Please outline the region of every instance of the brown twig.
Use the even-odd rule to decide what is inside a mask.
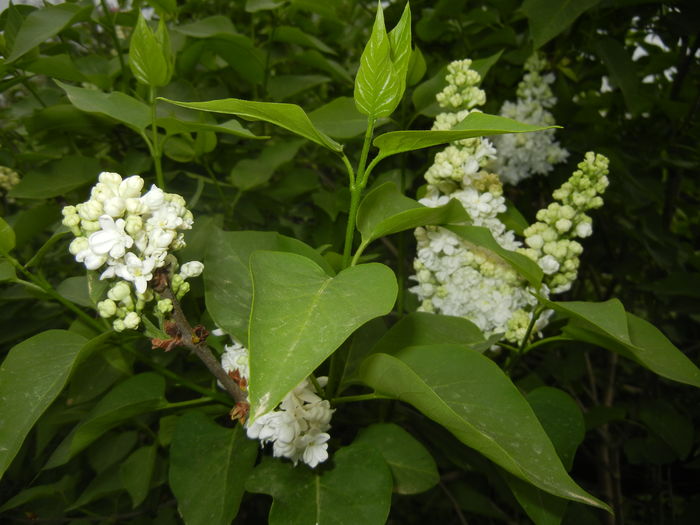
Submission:
[[[158,270],[152,282],[153,289],[164,298],[172,301],[171,323],[165,328],[171,339],[167,340],[153,339],[154,347],[160,347],[167,351],[176,346],[182,346],[192,351],[204,364],[223,386],[237,404],[231,415],[244,420],[249,406],[246,395],[238,384],[223,368],[220,363],[206,343],[207,331],[200,325],[192,327],[186,317],[175,294],[172,289],[168,270]]]

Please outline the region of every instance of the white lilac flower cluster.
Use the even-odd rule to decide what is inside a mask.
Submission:
[[[608,186],[608,159],[604,156],[589,151],[569,180],[553,193],[554,202],[544,209],[539,210],[536,217],[538,221],[524,230],[526,248],[522,248],[518,250],[537,262],[545,274],[545,282],[554,294],[569,290],[576,277],[579,264],[579,257],[584,248],[574,238],[588,238],[592,233],[592,219],[584,212],[603,206],[601,195]]]
[[[544,175],[553,169],[553,165],[565,161],[570,154],[554,138],[555,128],[531,133],[505,134],[494,137],[494,143],[499,153],[495,161],[494,167],[503,182],[515,185],[522,180],[536,174]],[[526,73],[518,86],[516,102],[505,101],[499,112],[502,116],[526,123],[537,125],[555,125],[554,117],[548,109],[555,105],[556,100],[549,86],[555,79],[553,73],[542,73],[547,63],[536,53],[525,62]]]
[[[18,173],[14,170],[8,167],[4,166],[0,166],[0,195],[5,195],[15,186],[20,182],[20,177]],[[7,198],[8,202],[13,202],[12,198]]]
[[[252,439],[259,439],[262,445],[272,443],[274,456],[290,458],[296,465],[300,460],[313,468],[328,459],[327,447],[330,436],[327,432],[330,428],[330,421],[334,411],[327,400],[323,400],[314,390],[309,380],[304,380],[284,398],[277,408],[259,417],[253,422],[247,425],[247,436]],[[247,349],[239,343],[226,346],[222,359],[222,366],[228,374],[237,371],[242,379],[248,380],[249,372],[249,354]],[[318,384],[325,386],[327,377],[318,377]]]
[[[419,310],[464,317],[476,324],[487,336],[502,333],[506,340],[517,343],[524,338],[537,304],[532,288],[502,259],[490,251],[467,242],[447,229],[435,226],[416,228],[417,254],[414,264],[416,285],[410,289],[422,301]],[[555,193],[555,198],[574,209],[569,228],[564,231],[565,222],[560,222],[555,238],[546,241],[555,243],[551,250],[547,244],[547,252],[540,253],[528,243],[526,248],[498,217],[506,208],[501,179],[492,171],[500,154],[489,140],[481,138],[456,141],[436,155],[434,163],[425,174],[427,185],[425,197],[419,201],[430,208],[444,205],[451,199],[458,199],[470,216],[472,224],[488,228],[495,240],[506,250],[522,251],[540,264],[548,277],[539,293],[548,297],[550,285],[563,292],[563,279],[571,278],[570,269],[578,266],[578,256],[572,236],[580,236],[590,230],[590,219],[581,212],[601,204],[596,192],[602,185],[601,179],[595,179],[590,168],[581,168],[584,175],[574,174],[571,180]],[[443,98],[438,103],[448,111],[437,116],[433,129],[450,129],[468,115],[470,109],[486,101],[482,90],[474,91],[475,100],[464,100],[459,108]],[[450,66],[452,77],[480,79],[459,69],[470,66],[468,61],[460,61]],[[548,227],[550,214],[561,213],[561,208],[554,206],[540,212],[537,217]],[[536,333],[546,325],[551,312],[544,312],[534,326]],[[602,171],[602,161],[596,159],[596,174]],[[550,255],[556,258],[557,269],[553,271]],[[534,225],[531,232],[534,236],[542,227]]]
[[[71,242],[69,250],[88,270],[101,270],[100,279],[120,279],[113,283],[107,294],[107,298],[97,304],[99,314],[106,319],[114,317],[113,328],[118,331],[137,328],[141,321],[141,313],[147,303],[155,299],[154,292],[147,287],[157,269],[168,266],[174,271],[177,267],[177,260],[170,252],[184,247],[183,231],[192,228],[193,218],[180,195],[166,193],[154,185],[143,195],[144,180],[136,175],[123,179],[118,173],[103,172],[99,176],[99,182],[92,188],[90,199],[76,206],[63,207],[63,224],[70,228],[76,238]],[[171,276],[171,287],[180,299],[189,289],[186,279],[200,275],[203,269],[202,262],[192,261],[182,265],[179,272]],[[163,299],[156,303],[156,313],[162,315],[172,310],[171,300]]]

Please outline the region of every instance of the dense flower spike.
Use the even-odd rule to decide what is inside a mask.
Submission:
[[[497,135],[493,140],[499,154],[495,161],[494,168],[503,182],[515,185],[522,180],[536,174],[542,175],[550,172],[555,164],[565,161],[569,155],[568,151],[560,146],[554,138],[555,128],[531,133]],[[525,64],[526,73],[518,86],[516,103],[506,101],[499,112],[502,116],[526,123],[540,125],[555,125],[554,117],[548,109],[554,106],[556,100],[549,86],[556,79],[552,73],[543,74],[546,63],[539,55],[533,54]]]
[[[608,159],[602,155],[588,152],[570,179],[559,188],[553,192],[554,202],[537,213],[538,221],[524,230],[526,247],[518,250],[537,262],[545,273],[545,281],[554,293],[559,293],[569,290],[572,283],[576,278],[582,246],[574,238],[586,238],[592,234],[592,219],[584,212],[603,206],[601,195],[608,186]]]
[[[142,195],[144,180],[136,175],[123,179],[119,174],[104,172],[99,175],[99,182],[92,188],[90,200],[75,206],[66,206],[63,210],[63,224],[70,228],[76,237],[70,245],[70,253],[89,270],[101,270],[100,279],[121,278],[110,287],[107,299],[97,304],[99,314],[106,318],[116,317],[112,324],[116,331],[138,328],[141,319],[140,314],[146,304],[154,299],[154,294],[147,286],[157,269],[167,266],[176,269],[177,261],[171,252],[184,247],[183,231],[192,228],[193,218],[181,195],[165,193],[154,185]],[[172,275],[172,288],[179,298],[190,289],[186,279],[200,275],[204,266],[196,260],[183,265],[180,273]],[[165,302],[159,300],[155,313],[162,315],[170,310]]]
[[[333,412],[328,401],[318,396],[308,380],[304,380],[291,392],[285,397],[276,409],[257,418],[254,422],[247,425],[247,435],[252,439],[259,439],[262,445],[272,443],[274,456],[290,458],[296,465],[300,460],[313,468],[328,459],[327,442],[331,437],[327,432],[330,428],[330,422]],[[249,354],[247,349],[238,342],[226,346],[222,359],[222,366],[230,375],[234,374],[247,384],[249,373]],[[318,384],[325,386],[327,377],[318,377]]]
[[[498,165],[501,154],[488,139],[474,138],[455,142],[436,155],[434,163],[424,175],[428,183],[425,196],[420,202],[429,207],[436,207],[456,198],[470,215],[472,224],[488,228],[495,240],[505,249],[525,253],[539,264],[546,276],[540,294],[548,296],[550,290],[560,292],[567,290],[575,276],[582,246],[572,237],[585,237],[592,232],[590,218],[582,212],[603,204],[599,196],[607,184],[607,163],[603,157],[589,154],[569,182],[563,185],[553,196],[563,204],[554,203],[537,214],[539,222],[527,229],[525,247],[497,216],[506,210],[501,180],[491,170]],[[519,343],[526,335],[537,301],[532,289],[507,263],[490,251],[470,244],[446,229],[434,226],[416,229],[417,255],[414,264],[416,285],[411,289],[421,301],[420,310],[464,317],[473,322],[488,336],[501,332],[506,340]],[[472,91],[473,99],[463,97],[451,101],[442,96],[437,97],[441,107],[457,109],[437,116],[433,129],[448,130],[467,116],[472,108],[485,102],[482,90]],[[456,77],[471,79],[474,87],[480,80],[475,72],[463,71],[470,61],[459,61],[450,70],[446,92],[452,93]],[[532,98],[552,103],[548,85],[533,82],[521,88]],[[544,312],[534,327],[536,333],[546,325],[551,312]],[[534,142],[522,142],[525,148],[540,147]]]

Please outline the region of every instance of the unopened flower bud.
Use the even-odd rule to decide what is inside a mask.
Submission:
[[[136,329],[139,325],[141,320],[139,315],[135,312],[129,312],[123,320],[125,328],[132,329]]]
[[[114,301],[122,301],[130,296],[130,288],[127,282],[121,281],[114,286],[109,290],[108,295],[109,298]]]
[[[172,301],[169,299],[162,299],[157,302],[156,310],[161,314],[166,314],[172,311],[173,307]]]
[[[202,273],[204,266],[201,262],[197,261],[191,261],[182,265],[180,271],[180,275],[185,279],[197,277]]]
[[[115,319],[112,324],[113,328],[116,332],[121,332],[125,330],[126,326],[123,320],[121,319]]]
[[[69,252],[75,256],[79,253],[89,248],[89,243],[87,237],[77,237],[69,244]]]
[[[111,299],[107,299],[97,303],[97,307],[98,313],[101,317],[106,318],[111,317],[115,315],[117,311],[117,307],[115,302]]]

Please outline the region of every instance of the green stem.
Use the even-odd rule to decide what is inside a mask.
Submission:
[[[331,404],[335,405],[344,403],[357,402],[380,399],[394,399],[390,396],[387,396],[375,393],[365,394],[350,396],[345,396],[331,399]]]
[[[351,255],[357,212],[361,196],[367,181],[365,174],[365,168],[370,147],[376,118],[368,118],[368,123],[364,139],[363,146],[357,171],[357,177],[354,183],[350,184],[351,200],[348,221],[346,231],[343,258],[343,268],[349,267],[351,260]]]
[[[323,388],[318,381],[314,374],[309,375],[309,379],[314,387],[317,393],[320,397],[325,398],[325,393]]]
[[[359,246],[352,259],[350,266],[355,266],[369,243],[363,241]]]
[[[351,164],[349,160],[345,154],[341,152],[341,158],[345,166],[348,173],[349,179],[350,187],[354,186],[355,182],[355,176],[354,171]]]
[[[542,339],[528,346],[526,350],[526,353],[531,351],[536,348],[552,342],[561,341],[572,341],[575,339],[565,336],[555,336],[543,339]]]
[[[194,406],[211,403],[211,402],[215,401],[213,398],[204,396],[206,397],[185,401],[173,403],[169,403],[160,408],[160,410],[173,409]]]
[[[48,282],[25,269],[23,265],[16,259],[7,253],[2,253],[3,256],[21,273],[33,284],[38,287],[53,299],[60,303],[67,308],[76,314],[84,321],[99,332],[103,331],[103,326],[95,319],[87,314],[82,310],[70,301],[66,299],[57,292],[54,289]]]
[[[524,354],[533,329],[539,317],[544,309],[542,306],[538,306],[535,310],[529,324],[524,337],[519,347],[519,353],[520,355]]]
[[[150,149],[154,161],[156,172],[156,184],[160,189],[165,190],[165,183],[162,168],[162,156],[161,145],[159,142],[157,123],[156,106],[156,91],[155,87],[151,86],[149,88],[149,95],[151,110],[152,145]]]

